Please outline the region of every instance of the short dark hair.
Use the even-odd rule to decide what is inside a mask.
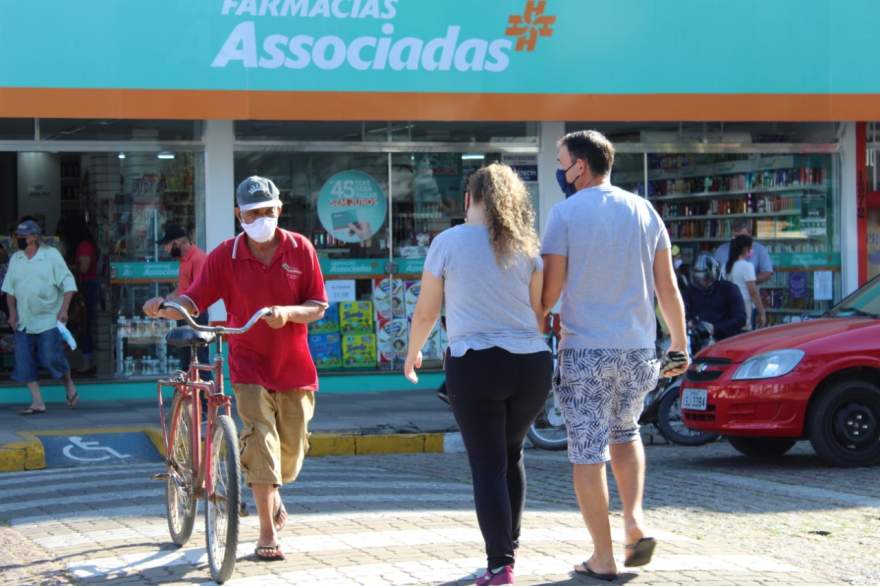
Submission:
[[[573,158],[586,161],[591,171],[595,175],[603,176],[610,173],[614,164],[615,150],[613,145],[602,133],[592,130],[569,132],[558,142],[558,146],[564,146]]]

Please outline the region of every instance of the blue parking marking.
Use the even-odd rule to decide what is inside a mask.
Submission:
[[[44,446],[46,468],[53,468],[98,465],[162,462],[162,458],[149,438],[143,432],[130,432],[128,433],[115,433],[79,435],[47,435],[37,436]]]

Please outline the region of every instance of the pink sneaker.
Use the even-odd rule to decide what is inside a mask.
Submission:
[[[514,586],[514,578],[513,567],[510,565],[506,565],[501,571],[496,574],[493,574],[487,569],[486,573],[475,581],[475,586]]]

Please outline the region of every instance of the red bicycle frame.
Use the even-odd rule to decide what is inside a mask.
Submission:
[[[194,478],[194,492],[197,499],[202,495],[202,486],[208,499],[214,496],[213,478],[210,472],[213,435],[217,412],[222,409],[225,415],[231,415],[231,398],[224,394],[223,371],[222,336],[217,335],[217,350],[212,364],[198,363],[196,351],[191,352],[192,358],[186,373],[178,372],[174,379],[157,380],[157,390],[159,411],[163,434],[166,463],[177,473],[170,455],[177,432],[178,413],[183,407],[185,400],[189,399],[190,410],[189,414]],[[174,399],[172,403],[171,427],[166,423],[162,390],[169,387],[174,388]],[[202,392],[205,393],[207,404],[207,420],[204,444],[201,439],[202,408],[201,401]],[[200,372],[213,372],[213,380],[209,381],[201,380]]]

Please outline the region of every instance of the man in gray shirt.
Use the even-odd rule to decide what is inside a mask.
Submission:
[[[752,254],[748,259],[755,269],[757,285],[767,281],[772,277],[774,270],[773,264],[768,251],[766,247],[756,241],[753,241],[752,250]],[[732,222],[733,237],[744,235],[752,237],[752,221],[745,218],[738,218]],[[720,245],[713,255],[723,268],[725,267],[728,260],[730,248],[730,241]]]
[[[659,371],[655,350],[656,326],[654,303],[655,293],[672,338],[670,352],[686,353],[684,308],[672,264],[669,236],[659,215],[645,199],[610,185],[615,148],[606,137],[595,131],[569,133],[559,141],[557,178],[568,199],[552,208],[541,247],[546,267],[542,301],[546,313],[562,297],[561,319],[562,337],[554,388],[566,420],[575,491],[595,548],[592,557],[575,567],[576,572],[610,580],[618,574],[611,543],[605,463],[610,460],[623,505],[626,536],[625,566],[640,566],[649,563],[656,541],[644,534],[642,502],[645,463],[638,422],[646,393],[656,385]],[[675,377],[686,369],[687,360],[683,358],[663,374]]]

